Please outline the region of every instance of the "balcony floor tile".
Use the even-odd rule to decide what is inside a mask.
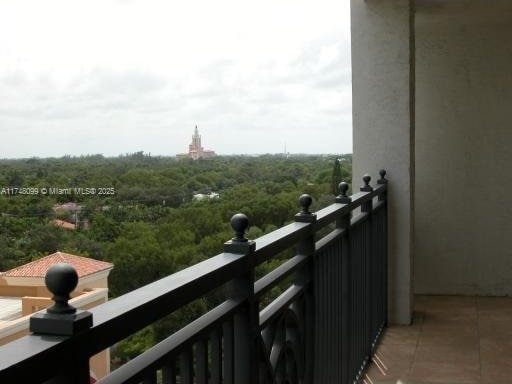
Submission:
[[[505,298],[419,295],[415,298],[415,310],[412,326],[390,326],[385,332],[376,351],[372,361],[360,383],[369,384],[495,384],[512,383],[512,316],[512,298]]]

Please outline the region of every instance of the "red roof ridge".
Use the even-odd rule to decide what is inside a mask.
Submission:
[[[79,278],[93,274],[101,271],[108,270],[113,268],[114,264],[86,257],[79,256],[57,251],[57,252],[4,272],[0,274],[4,277],[44,277],[49,268],[58,263],[67,263],[73,266],[77,271]]]

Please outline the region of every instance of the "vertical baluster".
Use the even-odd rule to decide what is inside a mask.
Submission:
[[[315,268],[313,300],[315,309],[314,316],[315,329],[307,333],[313,337],[314,351],[312,355],[314,359],[313,375],[312,382],[320,382],[321,376],[321,368],[322,364],[321,357],[321,320],[321,300],[320,302],[322,284],[321,286],[321,265],[318,258],[318,255],[315,255],[314,269]]]
[[[375,270],[376,282],[377,282],[375,286],[376,292],[378,296],[378,301],[375,307],[375,311],[377,315],[377,330],[376,337],[380,329],[382,323],[381,318],[382,310],[381,312],[382,298],[382,288],[381,290],[382,284],[381,274],[382,268],[382,250],[381,221],[382,209],[379,213],[379,218],[377,228],[377,250],[378,248],[377,255],[377,267]]]
[[[358,313],[359,335],[359,345],[358,368],[359,370],[362,357],[363,344],[364,336],[364,316],[365,310],[364,279],[364,223],[360,223],[358,229],[360,230],[360,234],[358,237],[359,242],[358,249],[359,247],[358,268],[359,277],[358,280],[358,286],[359,302]]]
[[[208,384],[208,339],[202,339],[197,342],[195,347],[196,375],[196,384]]]
[[[340,236],[336,250],[336,255],[335,259],[336,271],[335,276],[337,297],[336,304],[336,321],[335,326],[337,331],[336,334],[336,375],[339,383],[343,383],[342,358],[341,350],[343,345],[341,315],[342,317],[341,305],[343,298],[341,283],[341,260],[342,258],[341,247],[343,239]]]
[[[157,371],[153,371],[143,380],[143,384],[156,384],[157,382]]]
[[[319,351],[322,346],[317,338],[317,333],[318,329],[315,317],[321,310],[321,304],[318,298],[318,293],[322,284],[319,271],[315,259],[315,241],[314,224],[317,218],[315,214],[311,213],[309,209],[312,203],[312,197],[306,194],[299,196],[299,203],[302,208],[301,212],[295,215],[295,221],[300,222],[311,223],[311,231],[307,237],[299,242],[296,247],[296,254],[308,255],[308,260],[304,267],[296,274],[295,283],[304,287],[305,294],[304,345],[305,351],[301,351],[304,355],[305,368],[304,383],[317,382],[317,364],[320,360],[316,359]]]
[[[380,299],[381,299],[379,308],[380,318],[380,325],[382,328],[385,324],[385,306],[386,296],[387,290],[385,286],[385,276],[384,276],[386,272],[385,267],[385,257],[386,253],[384,247],[385,249],[385,206],[381,209],[380,216],[380,228],[379,232],[380,240],[379,246],[380,250],[380,267],[379,271],[380,293]]]
[[[360,327],[359,318],[360,299],[359,291],[360,275],[358,266],[361,254],[359,247],[360,225],[352,226],[350,223],[350,247],[349,266],[350,278],[349,282],[351,298],[350,325],[350,339],[350,371],[349,382],[352,382],[355,378],[359,356],[359,331]]]
[[[329,333],[331,333],[332,340],[329,344],[330,348],[331,364],[331,376],[334,380],[338,381],[337,371],[336,350],[337,337],[336,320],[336,298],[338,298],[340,294],[336,289],[335,262],[335,248],[331,248],[329,251],[329,296],[330,300],[329,317]]]
[[[162,384],[176,384],[177,381],[176,378],[175,360],[173,359],[168,362],[162,367]]]
[[[336,291],[335,286],[335,278],[334,274],[335,270],[334,263],[334,248],[328,249],[329,263],[328,273],[329,307],[328,320],[329,318],[328,332],[333,334],[334,337],[328,345],[329,346],[330,368],[330,376],[332,380],[338,381],[338,378],[336,374],[337,365],[335,349],[338,341],[336,337],[337,331],[335,327],[335,308],[336,310],[335,300],[340,293]]]
[[[363,234],[362,239],[363,256],[362,273],[362,281],[363,303],[364,303],[362,313],[363,335],[362,344],[363,342],[363,361],[365,360],[368,353],[367,347],[369,343],[369,323],[368,319],[371,315],[370,294],[368,287],[368,276],[369,272],[368,263],[368,254],[369,250],[368,243],[368,229],[369,219],[367,219],[362,225]]]
[[[380,256],[381,262],[381,267],[379,272],[380,280],[381,303],[379,312],[381,315],[381,326],[384,326],[386,321],[385,310],[385,305],[387,293],[387,289],[385,285],[385,275],[387,272],[385,266],[386,260],[385,262],[386,253],[385,246],[386,248],[385,231],[385,225],[386,227],[385,218],[385,211],[386,207],[381,209],[380,223],[380,237],[381,241],[379,245],[381,250]]]
[[[323,382],[328,382],[330,377],[329,374],[330,367],[330,363],[328,354],[329,350],[329,345],[327,341],[328,329],[329,301],[328,282],[328,254],[324,252],[318,255],[318,262],[321,263],[322,269],[321,283],[322,285],[321,295],[322,309],[321,308],[322,314],[321,333],[322,353],[321,357],[323,362],[324,367],[323,368],[324,378]]]
[[[357,369],[360,357],[360,330],[361,326],[360,321],[360,309],[361,305],[360,284],[361,279],[359,266],[361,258],[360,241],[360,225],[356,226],[355,247],[355,251],[353,255],[355,276],[353,281],[354,287],[354,334],[355,338],[354,349],[354,369]],[[354,375],[358,372],[354,371]]]
[[[381,214],[383,210],[379,209],[378,218],[375,225],[375,241],[376,245],[375,256],[375,267],[373,268],[375,284],[373,285],[374,289],[375,302],[374,307],[374,314],[375,322],[374,329],[373,342],[374,344],[379,331],[381,324],[381,309],[382,299],[381,280],[382,260],[381,237]]]
[[[333,324],[335,340],[336,340],[333,346],[334,366],[336,381],[341,382],[341,375],[339,370],[341,363],[341,357],[339,353],[339,346],[341,342],[341,331],[339,325],[339,320],[340,316],[339,309],[340,306],[339,301],[341,297],[341,291],[339,283],[341,276],[338,272],[338,265],[340,261],[341,251],[340,244],[341,246],[341,238],[338,238],[333,249],[333,269],[332,273],[333,279],[333,283],[332,287],[336,297],[333,298]]]
[[[360,356],[359,355],[359,341],[360,337],[359,332],[360,326],[359,317],[360,299],[359,288],[360,278],[359,267],[358,267],[360,259],[359,240],[359,226],[355,226],[354,229],[355,234],[354,237],[354,252],[352,253],[353,269],[354,272],[352,281],[353,289],[353,312],[352,332],[354,332],[353,352],[353,370],[352,375],[355,375],[358,361]],[[354,376],[352,379],[356,378]]]
[[[388,324],[389,308],[389,282],[388,284],[389,274],[388,264],[389,262],[389,256],[388,252],[389,248],[388,239],[389,239],[388,234],[388,211],[389,207],[387,199],[386,201],[384,221],[384,247],[383,245],[384,253],[384,274],[383,272],[384,280],[384,284],[385,291],[384,289],[385,294],[384,299],[384,320],[386,325]]]
[[[367,319],[370,313],[367,285],[367,225],[368,221],[363,222],[361,227],[362,231],[361,240],[362,257],[361,262],[361,286],[362,304],[360,313],[361,323],[361,359],[360,363],[364,363],[367,355],[368,333]],[[362,364],[358,373],[361,373]]]
[[[358,224],[358,243],[357,266],[358,275],[357,284],[358,288],[357,289],[358,299],[357,318],[358,350],[358,359],[357,364],[358,374],[362,356],[362,341],[364,336],[363,333],[364,329],[363,324],[363,313],[364,303],[363,286],[364,288],[363,281],[364,251],[363,244],[363,228],[362,224]]]
[[[365,361],[368,361],[371,355],[371,342],[373,310],[373,304],[372,287],[373,283],[371,279],[372,264],[372,238],[371,234],[372,224],[372,219],[371,215],[369,219],[365,224],[365,246],[366,250],[365,255],[365,290],[367,302],[366,307],[367,311],[365,314],[365,347],[364,351],[365,355]]]
[[[211,384],[221,384],[222,364],[222,348],[221,333],[219,329],[214,329],[210,334],[211,358],[211,378],[210,380]]]
[[[342,303],[343,299],[342,282],[342,260],[343,256],[342,251],[342,245],[343,241],[342,237],[340,237],[337,248],[336,261],[336,292],[338,292],[336,304],[336,322],[335,326],[337,330],[337,339],[336,350],[337,372],[338,382],[343,384],[343,370],[342,366],[343,362],[342,347],[344,341],[342,337],[342,314]]]
[[[329,364],[327,354],[327,342],[328,344],[327,335],[327,307],[328,305],[327,300],[328,294],[326,286],[326,271],[327,273],[326,259],[323,254],[317,255],[317,260],[321,267],[321,274],[320,279],[321,289],[319,293],[319,299],[321,304],[320,317],[321,320],[319,328],[321,348],[320,349],[320,357],[322,364],[321,375],[322,373],[322,382],[328,382],[329,380],[328,374]]]
[[[184,348],[180,355],[180,384],[193,384],[193,365],[192,350],[191,346]]]
[[[347,374],[349,378],[349,382],[353,381],[353,376],[355,368],[355,346],[357,334],[355,332],[356,325],[355,320],[355,301],[356,303],[355,280],[357,277],[355,269],[356,243],[357,229],[351,226],[350,239],[350,251],[347,266],[348,264],[350,280],[348,280],[350,299],[349,306],[350,304],[349,321],[349,374]]]
[[[340,274],[341,290],[341,320],[340,318],[341,342],[340,344],[341,348],[341,384],[349,384],[350,360],[351,346],[352,344],[351,337],[353,333],[351,322],[352,313],[351,308],[353,303],[352,290],[352,280],[353,276],[351,262],[351,235],[350,226],[351,212],[338,218],[336,222],[336,227],[344,230],[341,246],[340,265],[341,272]],[[345,204],[350,204],[352,200],[347,194],[349,186],[345,181],[339,184],[340,195],[336,197],[336,203]]]
[[[358,370],[360,361],[361,329],[361,308],[362,304],[361,285],[361,266],[360,268],[362,258],[361,239],[361,227],[360,223],[357,227],[357,251],[355,255],[357,276],[355,283],[356,283],[356,294],[357,299],[356,304],[357,306],[355,310],[356,314],[356,324],[357,346],[357,356],[356,367]]]
[[[364,318],[365,312],[364,308],[365,304],[364,287],[364,223],[358,225],[359,234],[358,235],[358,247],[359,253],[358,258],[358,297],[358,308],[357,312],[358,316],[358,334],[359,338],[358,343],[358,359],[357,363],[358,373],[359,373],[360,364],[364,356],[363,354],[364,346]]]
[[[372,290],[371,287],[372,284],[371,279],[371,235],[370,237],[371,229],[371,216],[365,223],[365,272],[364,276],[365,280],[365,287],[366,309],[364,318],[365,320],[365,337],[364,341],[365,345],[364,351],[365,357],[365,361],[371,354],[370,346],[371,344],[371,333],[372,303],[373,299],[371,295]]]
[[[223,383],[228,384],[234,384],[234,352],[233,329],[233,324],[231,320],[223,323]]]
[[[371,346],[373,351],[373,344],[377,335],[380,315],[379,308],[380,297],[379,292],[380,282],[378,276],[378,271],[380,262],[379,253],[380,252],[379,245],[379,227],[378,225],[379,221],[378,214],[373,213],[372,230],[372,235],[373,239],[372,250],[373,253],[372,258],[372,278],[371,276],[372,284],[372,290],[371,294],[373,298],[372,303],[372,323]]]
[[[321,346],[320,345],[319,333],[320,321],[319,315],[320,311],[320,303],[318,297],[320,290],[320,275],[319,264],[316,260],[313,265],[314,267],[313,271],[314,275],[313,286],[313,296],[312,298],[314,310],[314,316],[309,316],[314,319],[315,325],[315,330],[309,330],[306,327],[306,339],[308,335],[313,335],[313,340],[314,352],[310,355],[314,362],[312,373],[311,382],[316,383],[321,382],[319,379],[321,363],[319,350]]]

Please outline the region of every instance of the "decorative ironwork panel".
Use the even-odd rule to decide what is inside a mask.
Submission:
[[[284,307],[268,322],[262,328],[260,332],[260,382],[266,383],[285,384],[295,384],[304,383],[306,360],[305,340],[306,318],[306,295],[301,291],[292,302]]]

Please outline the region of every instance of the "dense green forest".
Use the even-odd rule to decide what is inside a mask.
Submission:
[[[249,238],[256,238],[290,221],[299,210],[297,199],[302,192],[312,194],[315,210],[332,203],[336,187],[341,180],[351,181],[351,155],[297,155],[229,156],[197,161],[179,161],[166,157],[152,157],[141,152],[107,159],[100,155],[43,159],[0,160],[0,272],[57,251],[61,251],[112,262],[115,266],[109,278],[111,296],[120,295],[221,252],[223,243],[233,236],[229,223],[231,216],[240,211],[250,218]],[[123,359],[133,356],[177,326],[177,317],[186,320],[208,307],[208,302],[195,302],[176,315],[174,319],[160,322],[138,334],[117,348],[117,356]],[[73,202],[81,206],[78,214],[56,210],[56,205]],[[73,231],[63,229],[51,223],[55,218],[77,224],[77,229]]]

